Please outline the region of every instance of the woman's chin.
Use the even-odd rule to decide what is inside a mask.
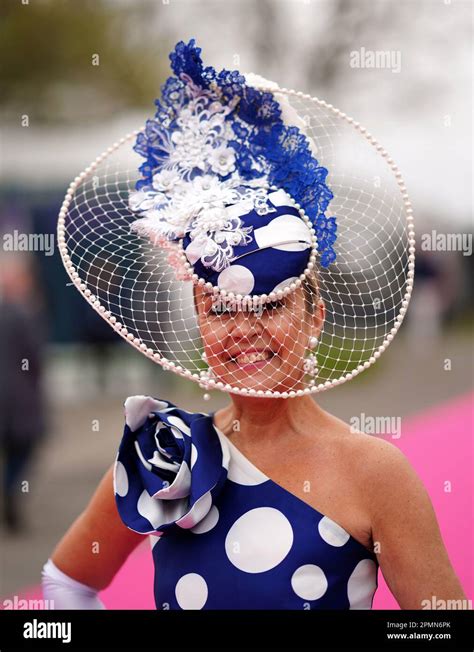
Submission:
[[[289,391],[295,387],[289,387],[288,383],[291,372],[289,368],[286,373],[278,356],[275,356],[267,361],[259,361],[252,363],[248,363],[238,364],[234,362],[229,362],[213,369],[214,375],[217,380],[229,385],[234,389],[243,389],[267,392],[282,392]]]

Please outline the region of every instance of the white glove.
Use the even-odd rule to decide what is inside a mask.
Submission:
[[[44,598],[48,600],[52,609],[79,609],[92,610],[105,609],[105,607],[97,595],[98,591],[93,588],[79,582],[61,571],[50,558],[43,567],[42,574],[42,585]]]

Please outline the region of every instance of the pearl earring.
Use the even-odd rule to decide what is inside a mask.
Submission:
[[[317,359],[316,354],[312,352],[305,358],[303,366],[305,373],[311,376],[311,380],[309,382],[310,386],[315,385],[316,380],[315,379],[319,372],[317,365]],[[319,342],[318,338],[312,335],[309,339],[309,347],[311,350],[315,348]]]

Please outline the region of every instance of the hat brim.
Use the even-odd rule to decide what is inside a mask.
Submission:
[[[392,341],[404,318],[413,288],[415,243],[412,208],[399,170],[382,146],[359,124],[324,101],[294,91],[277,89],[303,118],[317,150],[319,163],[330,170],[332,192],[331,213],[338,218],[337,260],[326,268],[316,264],[320,292],[326,306],[326,316],[317,352],[319,372],[316,384],[279,391],[260,392],[212,379],[205,380],[206,387],[242,394],[291,397],[324,390],[349,380],[373,364]],[[200,336],[192,301],[192,286],[200,281],[185,273],[181,279],[169,260],[176,252],[157,247],[131,229],[136,216],[129,208],[128,197],[138,178],[139,157],[131,150],[137,131],[127,135],[94,160],[70,185],[61,209],[58,222],[58,245],[67,271],[77,288],[94,309],[128,342],[153,361],[191,380],[203,384]]]

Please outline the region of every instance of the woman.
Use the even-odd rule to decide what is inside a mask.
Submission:
[[[420,609],[425,598],[461,599],[465,597],[447,556],[428,494],[404,457],[392,444],[351,430],[348,425],[321,409],[310,395],[350,379],[377,359],[396,333],[408,305],[413,275],[412,227],[410,220],[406,269],[385,271],[389,287],[405,277],[407,294],[395,311],[384,296],[382,316],[364,314],[361,339],[354,336],[348,356],[333,344],[339,333],[345,343],[358,324],[353,309],[363,290],[361,279],[344,299],[352,280],[347,273],[334,271],[337,222],[324,214],[333,195],[325,183],[327,172],[314,157],[321,145],[305,134],[306,123],[273,85],[238,73],[204,68],[193,41],[179,44],[170,57],[175,75],[165,83],[156,116],[137,139],[136,151],[147,159],[128,208],[139,216],[130,230],[150,239],[153,249],[128,241],[135,261],[149,253],[141,274],[123,282],[108,304],[100,289],[106,280],[88,288],[81,265],[88,250],[73,232],[75,211],[81,213],[80,196],[71,208],[72,194],[92,170],[79,177],[66,197],[58,229],[60,248],[69,274],[91,304],[133,345],[166,368],[208,387],[228,392],[232,402],[214,414],[190,413],[161,398],[134,396],[125,401],[126,425],[115,464],[107,471],[91,502],[58,545],[43,570],[45,595],[60,608],[102,608],[96,592],[107,586],[132,550],[149,534],[154,538],[155,600],[158,609],[369,609],[376,589],[378,564],[402,609]],[[351,216],[357,212],[342,184],[340,189],[341,256],[344,261],[344,236],[353,229],[352,268],[361,249],[360,234],[369,209],[351,227]],[[370,243],[386,266],[388,256],[380,236],[380,207],[388,202],[375,194],[369,203],[379,220]],[[87,238],[112,236],[118,220],[116,212],[109,224],[93,222]],[[404,239],[396,228],[387,240],[399,259]],[[386,338],[376,350],[368,344],[382,322]],[[157,283],[149,265],[158,258],[157,268],[167,283]],[[192,372],[190,350],[203,356]],[[155,331],[165,321],[172,336],[163,342],[165,330]],[[172,268],[182,286],[168,280]],[[330,346],[319,339],[331,333]],[[127,310],[134,320],[125,324]],[[129,301],[117,310],[116,301]],[[377,260],[367,267],[377,271]],[[188,313],[194,299],[195,314]]]

